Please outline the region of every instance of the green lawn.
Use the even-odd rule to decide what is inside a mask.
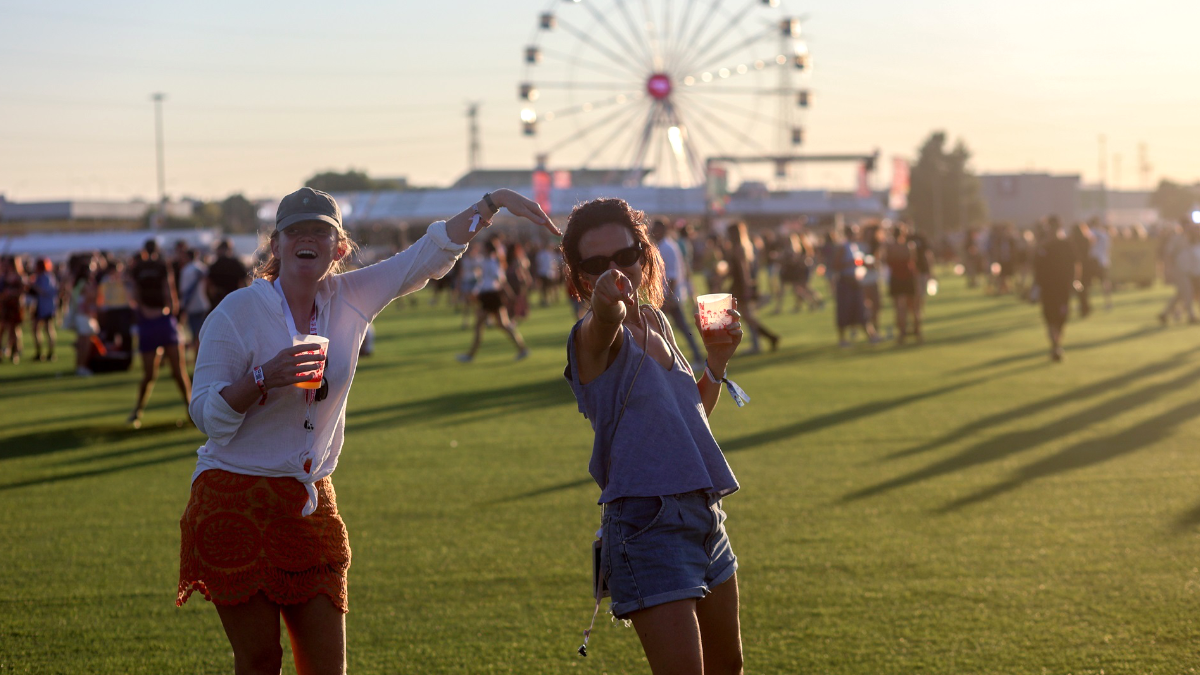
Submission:
[[[1050,364],[1037,308],[1006,298],[985,298],[950,279],[930,302],[925,346],[833,347],[831,311],[762,317],[785,336],[778,353],[736,358],[729,371],[754,399],[744,410],[724,399],[711,424],[743,488],[725,502],[731,539],[740,561],[743,633],[748,673],[1185,673],[1200,670],[1200,386],[1200,328],[1159,329],[1154,318],[1166,289],[1116,295],[1115,309],[1069,325],[1066,363]],[[522,327],[534,354],[518,365],[501,333],[491,330],[475,364],[454,361],[470,340],[449,311],[393,304],[378,321],[378,353],[361,363],[349,405],[347,442],[334,480],[351,537],[349,661],[353,673],[648,673],[633,631],[602,620],[586,660],[574,654],[591,614],[589,544],[598,523],[597,490],[586,472],[592,437],[561,375],[570,313],[564,305],[539,311]],[[175,608],[179,523],[201,434],[177,423],[187,414],[168,378],[160,380],[141,431],[122,427],[134,397],[136,373],[74,379],[66,349],[58,363],[0,366],[0,673],[231,673],[231,656],[214,609],[197,595],[182,609]]]

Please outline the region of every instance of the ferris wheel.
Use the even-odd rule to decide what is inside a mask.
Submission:
[[[538,163],[621,170],[623,183],[668,186],[695,186],[705,182],[705,158],[719,154],[788,154],[805,142],[804,114],[813,99],[807,85],[813,64],[801,31],[802,18],[789,15],[778,0],[553,0],[541,14],[524,55],[524,72],[519,87],[523,133],[530,138]],[[786,164],[779,163],[777,177],[786,178]]]

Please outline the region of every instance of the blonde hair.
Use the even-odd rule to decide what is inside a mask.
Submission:
[[[281,266],[281,262],[271,249],[271,244],[277,241],[280,232],[276,230],[271,233],[265,244],[268,254],[267,258],[254,269],[254,277],[273,281],[278,278]],[[344,253],[340,259],[334,261],[326,276],[340,273],[346,270],[349,260],[359,252],[359,247],[349,236],[343,228],[336,228],[338,235],[337,248]]]

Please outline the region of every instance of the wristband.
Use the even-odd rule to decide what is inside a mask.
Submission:
[[[493,216],[499,211],[499,207],[493,201],[489,192],[484,194],[483,199],[485,203],[490,210]]]
[[[256,385],[262,393],[262,397],[259,401],[258,405],[265,405],[268,395],[268,391],[265,385],[265,378],[261,366],[257,366],[253,368],[253,375]]]
[[[738,407],[742,407],[751,400],[749,396],[739,385],[723,376],[719,378],[715,376],[706,360],[705,365],[705,376],[709,378],[713,383],[724,383],[728,392]]]
[[[490,225],[490,215],[488,219],[483,219],[482,215],[479,210],[477,204],[473,206],[473,214],[471,218],[470,226],[468,231],[472,233],[476,232],[478,226],[482,223],[485,228]]]

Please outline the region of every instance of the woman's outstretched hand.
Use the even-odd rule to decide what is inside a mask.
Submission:
[[[629,311],[636,311],[637,304],[632,283],[628,277],[618,270],[610,269],[602,274],[597,280],[595,288],[592,292],[591,301],[593,311],[596,316],[607,323],[621,323]]]
[[[556,236],[561,236],[562,232],[544,212],[538,203],[512,190],[506,189],[501,189],[490,193],[493,201],[498,207],[506,208],[513,215],[524,218],[537,225],[541,226]]]

